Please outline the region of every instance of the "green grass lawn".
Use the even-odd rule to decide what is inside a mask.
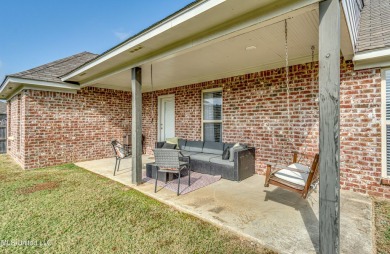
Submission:
[[[377,199],[379,200],[374,200],[375,212],[376,236],[376,240],[377,250],[378,254],[386,254],[390,253],[390,201],[388,200],[381,200]]]
[[[153,253],[273,253],[261,247],[239,238],[225,231],[191,216],[177,211],[132,189],[84,170],[72,164],[29,171],[23,171],[8,156],[0,155],[0,253]],[[42,246],[29,246],[19,241],[38,241],[33,244],[42,244]],[[13,246],[16,242],[19,246]]]

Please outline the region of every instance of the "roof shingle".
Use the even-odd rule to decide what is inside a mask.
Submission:
[[[13,74],[7,76],[10,77],[14,77],[28,79],[43,81],[54,82],[59,83],[63,83],[60,78],[63,75],[69,72],[83,64],[92,60],[98,56],[98,55],[92,53],[86,52],[81,52],[83,53],[76,54],[72,56],[65,58],[43,65],[28,70]]]
[[[359,33],[356,46],[356,51],[358,52],[383,48],[390,47],[390,0],[364,0],[364,6],[362,11],[360,20]]]

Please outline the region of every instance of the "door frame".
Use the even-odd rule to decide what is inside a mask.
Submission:
[[[162,141],[161,138],[161,127],[160,129],[161,123],[161,117],[162,103],[163,99],[171,98],[173,99],[174,107],[174,119],[176,115],[175,112],[175,94],[167,94],[169,95],[164,95],[158,96],[158,113],[157,126],[158,132],[157,130],[158,135],[157,139],[158,141]],[[173,124],[174,130],[174,134],[175,132],[175,121]]]

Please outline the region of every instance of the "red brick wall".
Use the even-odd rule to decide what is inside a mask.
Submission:
[[[157,137],[157,97],[161,95],[175,94],[176,136],[187,139],[201,140],[201,90],[219,87],[223,87],[223,142],[241,142],[256,147],[256,170],[260,173],[264,171],[264,161],[282,161],[291,159],[291,151],[296,150],[312,154],[318,152],[318,83],[312,80],[313,75],[317,80],[318,72],[318,65],[305,64],[290,67],[290,91],[289,104],[287,99],[284,69],[277,69],[157,91],[143,94],[143,133],[145,137],[146,152],[150,154]],[[120,138],[130,126],[131,116],[131,93],[95,88],[86,88],[75,94],[70,94],[35,91],[28,91],[26,95],[26,130],[25,147],[26,168],[31,168],[70,162],[102,158],[112,156],[109,141],[113,138]],[[341,184],[344,189],[381,196],[390,197],[390,188],[380,184],[381,174],[381,137],[380,122],[381,78],[379,69],[354,71],[352,63],[341,61]]]
[[[241,142],[256,147],[256,169],[261,173],[264,169],[263,161],[279,161],[288,156],[288,160],[292,159],[291,151],[298,149],[312,154],[317,152],[318,122],[318,104],[316,97],[318,90],[318,84],[312,81],[311,64],[295,66],[290,69],[290,123],[287,109],[286,88],[284,70],[280,69],[261,72],[180,87],[156,91],[155,93],[143,93],[143,132],[149,132],[153,135],[147,135],[146,141],[149,153],[157,137],[157,97],[162,95],[175,94],[176,136],[187,139],[196,140],[201,140],[201,96],[202,90],[219,87],[223,87],[223,142]],[[152,95],[154,99],[154,110],[151,109],[151,99]],[[153,121],[149,116],[153,110]],[[291,138],[289,142],[286,137]]]
[[[26,104],[26,126],[25,147],[26,151],[25,156],[25,168],[33,168],[72,162],[103,158],[112,156],[112,149],[110,146],[111,139],[121,139],[123,134],[129,131],[131,119],[131,104],[129,92],[118,91],[106,89],[92,88],[86,88],[75,94],[50,92],[29,90],[26,93],[28,100]]]
[[[290,67],[290,91],[289,104],[287,101],[284,69],[271,70],[180,87],[162,90],[143,94],[143,132],[148,133],[146,141],[149,154],[157,136],[157,97],[161,95],[175,94],[176,136],[193,140],[201,140],[201,93],[203,89],[223,87],[223,142],[241,142],[256,147],[256,171],[262,173],[265,169],[264,161],[282,162],[286,159],[291,160],[291,151],[296,150],[311,154],[318,152],[318,119],[319,115],[318,98],[318,83],[312,79],[312,74],[317,81],[318,75],[318,65],[305,64]],[[341,61],[341,182],[342,188],[373,195],[382,196],[390,198],[390,187],[381,185],[381,131],[380,126],[381,78],[379,69],[354,71],[352,62]],[[151,105],[152,95],[154,99],[153,111]]]
[[[24,135],[25,123],[24,121],[25,117],[24,113],[26,97],[24,93],[14,96],[7,104],[8,125],[7,128],[8,143],[7,146],[8,152],[15,160],[19,164],[23,167],[25,166],[25,158]]]
[[[341,79],[341,174],[340,180],[344,189],[349,189],[358,192],[390,198],[390,186],[380,186],[381,174],[381,76],[380,69],[373,69],[357,71],[353,71],[353,64],[349,62],[342,64]]]

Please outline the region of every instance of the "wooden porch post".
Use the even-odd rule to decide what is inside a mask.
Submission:
[[[142,68],[136,67],[131,69],[132,77],[132,184],[141,184],[142,178],[142,90]]]
[[[339,236],[340,224],[340,183],[339,179],[340,173],[340,9],[339,0],[326,0],[319,3],[319,100],[320,116],[319,125],[320,177],[319,224],[320,246],[320,253],[329,254],[340,253],[340,240]]]

